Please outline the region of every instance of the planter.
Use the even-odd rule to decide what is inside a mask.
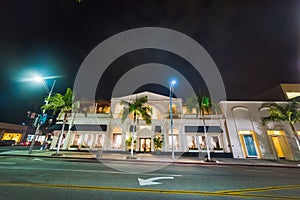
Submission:
[[[161,154],[161,150],[157,150],[153,153],[156,155],[160,155]]]

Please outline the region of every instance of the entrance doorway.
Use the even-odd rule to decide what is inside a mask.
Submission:
[[[285,157],[281,146],[280,143],[279,137],[277,136],[272,136],[272,140],[277,153],[277,155],[279,158],[283,158]]]
[[[254,131],[248,130],[242,130],[244,131],[239,131],[239,136],[242,147],[242,148],[245,158],[260,158],[260,152],[259,148],[257,144],[258,144],[256,136]]]
[[[243,135],[243,137],[246,149],[247,157],[257,157],[257,153],[253,137],[252,135]]]
[[[279,131],[275,130],[277,131],[267,131],[277,155],[278,158],[292,160],[293,158],[292,153],[286,140],[284,131]]]
[[[140,152],[151,152],[151,138],[140,138],[139,141],[139,146],[140,148],[139,147]]]

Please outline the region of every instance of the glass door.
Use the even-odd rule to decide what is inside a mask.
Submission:
[[[277,152],[277,154],[279,158],[283,158],[285,157],[281,146],[280,143],[278,136],[272,136],[272,140],[274,145]]]
[[[244,140],[246,149],[247,156],[250,157],[257,157],[257,153],[253,137],[252,135],[243,135]]]
[[[140,138],[140,152],[151,152],[151,138]]]

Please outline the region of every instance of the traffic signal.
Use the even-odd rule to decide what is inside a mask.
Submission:
[[[40,125],[44,125],[46,123],[48,115],[46,113],[42,113],[44,114],[39,115],[39,123]]]

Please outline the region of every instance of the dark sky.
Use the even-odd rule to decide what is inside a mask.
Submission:
[[[79,4],[74,0],[2,0],[0,4],[0,66],[1,74],[0,91],[1,107],[0,122],[20,123],[24,121],[27,110],[38,111],[46,94],[42,86],[31,82],[19,81],[35,72],[47,76],[61,75],[55,87],[55,92],[63,92],[68,87],[72,87],[77,71],[84,59],[92,49],[104,40],[120,32],[139,27],[162,27],[171,29],[184,33],[192,38],[205,48],[216,64],[222,76],[225,86],[228,100],[247,100],[281,83],[299,83],[299,39],[300,1],[264,0],[235,1],[207,0],[184,0],[180,1],[172,0],[82,0]],[[127,70],[134,67],[136,63],[156,61],[168,64],[176,62],[176,56],[169,54],[160,60],[160,52],[146,50],[123,56],[111,65],[110,71],[117,71],[121,64],[127,66]],[[112,88],[108,85],[113,85],[122,74],[114,74],[111,80],[106,80],[107,90],[98,94],[98,98],[108,98]],[[51,86],[51,79],[46,81]]]

